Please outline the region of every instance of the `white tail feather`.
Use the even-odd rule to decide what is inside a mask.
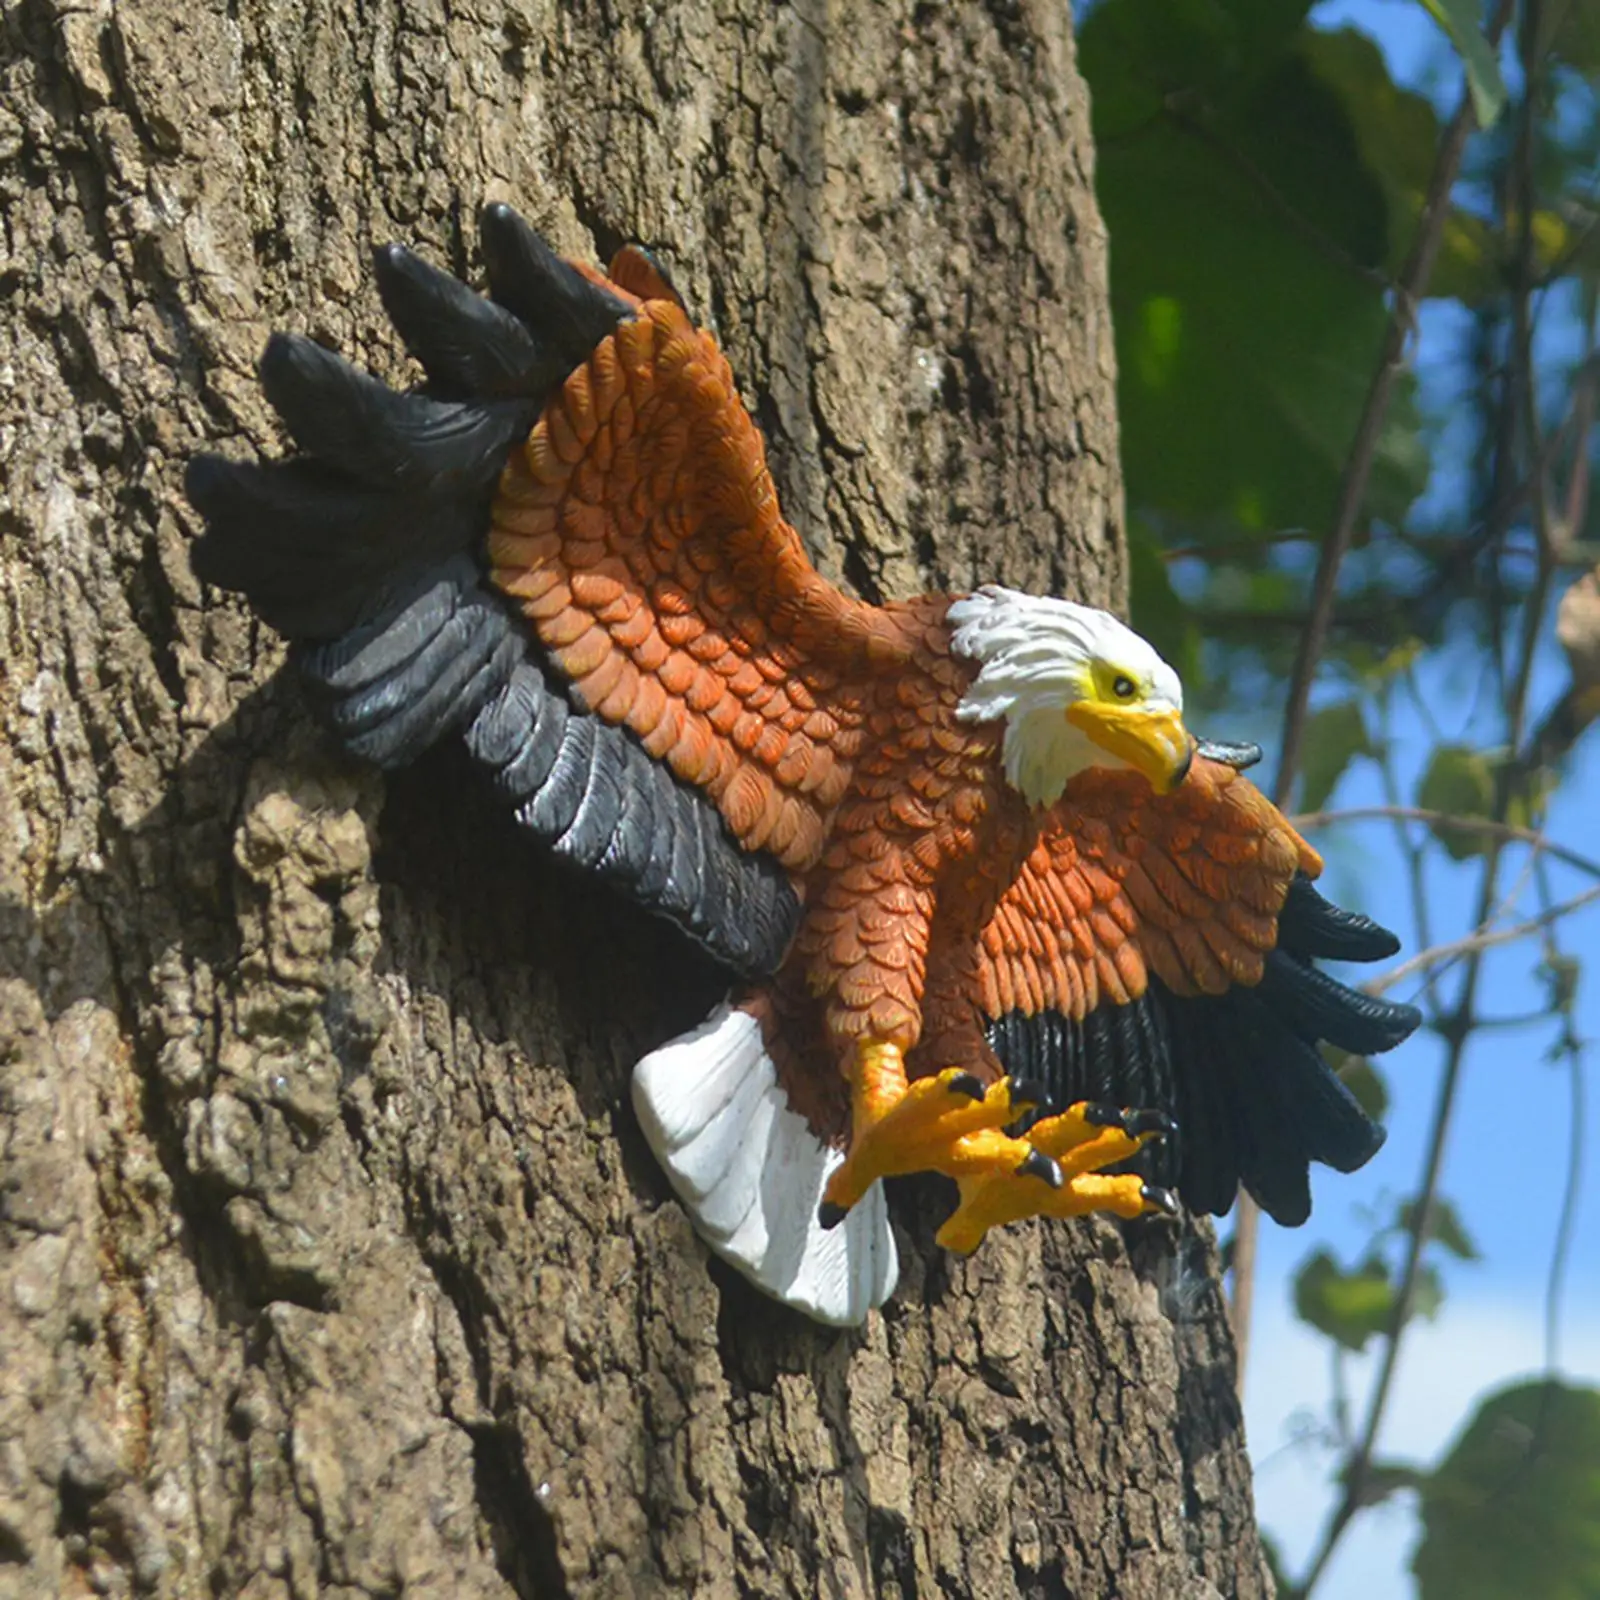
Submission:
[[[857,1325],[892,1292],[899,1272],[896,1249],[881,1184],[875,1184],[836,1228],[824,1231],[816,1217],[826,1180],[843,1160],[843,1153],[823,1143],[788,1103],[754,1016],[724,1003],[698,1028],[662,1046],[639,1062],[633,1073],[633,1102],[648,1141],[707,1243],[766,1292],[818,1320],[835,1325]]]

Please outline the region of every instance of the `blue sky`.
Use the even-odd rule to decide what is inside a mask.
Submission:
[[[1447,1447],[1482,1391],[1543,1370],[1546,1294],[1553,1241],[1566,1181],[1571,1078],[1543,1060],[1554,1030],[1544,1027],[1482,1031],[1469,1045],[1441,1189],[1454,1203],[1484,1258],[1476,1264],[1444,1263],[1448,1297],[1437,1321],[1409,1332],[1379,1454],[1427,1465]],[[1264,1224],[1245,1408],[1262,1522],[1283,1548],[1291,1575],[1299,1576],[1334,1499],[1332,1451],[1294,1439],[1307,1418],[1326,1417],[1331,1389],[1328,1345],[1294,1320],[1290,1304],[1294,1269],[1319,1244],[1353,1265],[1379,1217],[1418,1188],[1444,1050],[1425,1033],[1384,1059],[1391,1098],[1388,1144],[1365,1170],[1351,1177],[1321,1174],[1312,1222],[1292,1233]],[[1404,1498],[1355,1520],[1316,1593],[1318,1600],[1403,1600],[1415,1591],[1407,1567],[1418,1530],[1413,1506]],[[1327,883],[1337,899],[1357,904],[1418,947],[1403,862],[1386,823],[1352,823],[1313,839],[1329,858]],[[1420,5],[1404,0],[1332,0],[1314,13],[1322,26],[1356,25],[1379,39],[1397,78],[1454,105],[1460,74]],[[1600,1180],[1583,1187],[1560,1327],[1559,1367],[1568,1377],[1600,1384]],[[1562,946],[1585,963],[1578,1003],[1580,1032],[1595,1043],[1585,1057],[1585,1145],[1591,1171],[1600,1163],[1600,904],[1561,924]],[[1551,808],[1546,831],[1558,842],[1600,858],[1600,739],[1590,732]],[[1472,721],[1477,666],[1469,656],[1447,653],[1420,673],[1432,718],[1451,736],[1482,745],[1494,731]],[[1480,1014],[1511,1017],[1538,1009],[1546,992],[1535,976],[1540,947],[1531,939],[1488,954],[1480,988]],[[1457,937],[1470,930],[1477,873],[1443,863],[1430,875],[1428,896],[1435,940]],[[1441,306],[1424,327],[1419,363],[1425,393],[1447,395],[1452,376],[1440,346],[1449,334],[1449,310]],[[1534,681],[1533,712],[1537,718],[1567,681],[1557,645],[1545,640]],[[1434,740],[1415,713],[1396,729],[1411,789]],[[1354,766],[1334,798],[1340,808],[1382,803],[1371,763]],[[1353,1360],[1347,1369],[1358,1419],[1375,1364],[1372,1357]],[[1550,876],[1558,900],[1580,892],[1595,881],[1560,866]],[[1508,920],[1519,921],[1539,909],[1531,882]],[[1509,856],[1501,881],[1516,882],[1524,853]],[[1396,989],[1396,998],[1415,998],[1415,983]]]

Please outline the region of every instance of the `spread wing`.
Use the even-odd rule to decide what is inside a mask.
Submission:
[[[1316,958],[1372,960],[1394,953],[1396,940],[1373,922],[1331,906],[1311,884],[1322,862],[1263,795],[1228,766],[1197,757],[1187,781],[1163,798],[1132,774],[1088,773],[1069,786],[981,937],[978,996],[993,1048],[1013,1075],[1044,1079],[1058,1105],[1087,1099],[1160,1108],[1175,1117],[1180,1131],[1161,1156],[1160,1181],[1175,1182],[1192,1210],[1222,1213],[1241,1182],[1276,1220],[1294,1226],[1309,1215],[1308,1163],[1315,1159],[1347,1172],[1366,1162],[1383,1137],[1324,1060],[1319,1042],[1362,1054],[1392,1048],[1419,1024],[1417,1011],[1361,995],[1315,967]]]
[[[486,210],[480,235],[492,296],[484,298],[395,245],[378,251],[375,264],[385,308],[428,382],[402,394],[303,337],[275,335],[261,363],[262,383],[299,453],[270,465],[196,457],[186,487],[207,526],[192,555],[201,579],[240,592],[285,636],[335,731],[354,753],[393,767],[457,731],[529,830],[568,860],[599,873],[745,975],[772,971],[783,958],[800,913],[791,875],[814,858],[848,774],[858,718],[848,680],[865,663],[896,654],[900,643],[886,615],[838,594],[811,569],[796,534],[780,517],[760,438],[709,335],[693,329],[661,274],[639,252],[623,252],[610,280],[561,260],[506,206]]]
[[[511,460],[498,488],[488,546],[494,583],[515,599],[579,700],[607,720],[630,728],[647,751],[714,800],[735,839],[802,871],[819,856],[830,813],[846,790],[863,714],[851,683],[880,662],[907,658],[907,648],[891,616],[842,595],[813,570],[797,534],[782,518],[760,435],[740,400],[727,363],[710,334],[693,326],[675,298],[646,298],[573,371]]]

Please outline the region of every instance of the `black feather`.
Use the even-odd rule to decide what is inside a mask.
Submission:
[[[417,654],[383,678],[329,702],[328,718],[350,752],[384,767],[405,765],[445,734],[467,723],[489,698],[505,686],[524,650],[503,611],[469,597]]]
[[[516,315],[533,335],[540,352],[561,361],[563,375],[585,359],[631,313],[627,303],[601,287],[554,253],[541,237],[508,205],[491,203],[480,216],[480,243],[494,299]]]
[[[1149,1005],[1176,1024],[1165,1029],[1172,1049],[1178,1087],[1176,1110],[1179,1175],[1176,1181],[1187,1203],[1194,1211],[1224,1214],[1233,1203],[1239,1185],[1241,1165],[1229,1102],[1237,1093],[1228,1046],[1213,1039],[1211,1022],[1221,1003],[1200,998],[1184,1006],[1180,1021],[1162,990],[1147,995]]]
[[[395,243],[374,251],[375,274],[383,306],[412,356],[421,364],[432,386],[443,395],[497,399],[528,398],[540,401],[571,370],[549,354],[542,355],[532,335],[513,314]]]
[[[626,761],[625,748],[619,741],[604,737],[612,730],[597,722],[592,756],[577,809],[568,827],[550,843],[554,853],[578,867],[591,868],[602,858],[617,826],[622,808],[621,770]]]
[[[433,638],[455,612],[463,590],[475,586],[479,575],[471,556],[462,555],[417,575],[412,585],[394,596],[387,609],[335,639],[303,646],[297,658],[302,672],[331,694],[344,696],[385,678],[415,656]]]
[[[1398,937],[1363,915],[1345,910],[1326,900],[1302,872],[1293,878],[1279,918],[1279,946],[1302,956],[1357,961],[1385,960],[1398,952]]]
[[[569,714],[555,762],[545,780],[519,810],[518,819],[546,841],[555,840],[572,825],[587,789],[589,773],[593,763],[597,720],[590,714]]]
[[[258,367],[263,390],[300,450],[373,488],[411,492],[477,495],[498,477],[512,442],[526,434],[535,417],[534,403],[520,400],[446,401],[397,392],[307,338],[279,332],[271,337]]]
[[[645,856],[638,869],[637,892],[645,903],[661,904],[673,861],[673,836],[677,830],[679,807],[687,798],[664,764],[651,760],[639,780],[639,787],[649,789],[652,825],[645,842]]]
[[[257,614],[289,638],[330,639],[385,611],[393,597],[414,587],[421,573],[456,552],[474,546],[482,536],[487,510],[480,502],[443,501],[358,487],[320,463],[301,460],[262,466],[203,455],[192,458],[186,473],[186,492],[209,526],[190,551],[195,574],[205,582],[244,593]]]
[[[548,752],[551,763],[560,737],[551,737],[549,727],[539,732],[540,709],[554,700],[537,666],[526,659],[518,665],[505,687],[483,709],[466,732],[465,739],[470,755],[494,774],[497,790],[512,800],[522,800],[541,780],[549,765],[523,782],[509,776],[533,748]]]
[[[496,788],[521,811],[545,784],[565,742],[569,709],[563,697],[552,692],[537,669],[527,664],[527,672],[511,686],[516,702],[495,701],[496,709],[504,707],[508,715],[526,719],[521,722],[520,745],[495,773]],[[475,754],[472,729],[468,731],[468,744]]]
[[[1260,991],[1303,1040],[1325,1040],[1346,1051],[1363,1055],[1389,1050],[1410,1036],[1422,1019],[1415,1007],[1387,1002],[1352,989],[1304,961],[1279,949],[1267,954]]]
[[[700,885],[705,873],[702,836],[698,821],[698,811],[690,797],[685,796],[672,832],[672,857],[661,895],[662,906],[680,920],[689,923],[700,900]]]
[[[743,851],[727,833],[715,808],[700,792],[676,780],[627,730],[573,710],[530,657],[519,663],[465,731],[469,751],[493,773],[496,787],[517,806],[520,822],[572,864],[594,870],[646,909],[673,922],[717,959],[748,977],[777,968],[799,922],[799,904],[785,871],[771,858]]]
[[[1370,958],[1390,952],[1393,938],[1376,924],[1334,909],[1303,880],[1296,881],[1280,924],[1282,947],[1268,957],[1258,986],[1239,985],[1218,996],[1178,997],[1153,977],[1145,995],[1125,1006],[1101,1005],[1078,1022],[1053,1010],[1030,1016],[1015,1011],[990,1022],[989,1042],[1012,1076],[1042,1078],[1058,1107],[1089,1099],[1160,1109],[1179,1124],[1166,1151],[1144,1152],[1136,1164],[1160,1182],[1174,1182],[1191,1209],[1222,1214],[1241,1183],[1274,1219],[1288,1226],[1304,1222],[1310,1207],[1308,1168],[1313,1160],[1347,1172],[1362,1166],[1380,1148],[1384,1137],[1323,1058],[1319,1041],[1362,1053],[1392,1048],[1419,1025],[1419,1012],[1361,995],[1310,964],[1309,955],[1331,944],[1342,954],[1358,951]]]
[[[638,883],[649,861],[651,838],[657,826],[654,809],[655,787],[648,780],[648,770],[636,774],[622,754],[629,747],[619,742],[618,757],[614,762],[619,790],[617,814],[609,838],[593,867],[597,874],[625,885]]]

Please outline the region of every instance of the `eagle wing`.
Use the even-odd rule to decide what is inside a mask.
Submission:
[[[1223,1213],[1241,1181],[1275,1220],[1294,1226],[1309,1215],[1308,1162],[1354,1171],[1375,1153],[1384,1137],[1322,1058],[1321,1041],[1359,1054],[1391,1048],[1419,1025],[1416,1009],[1363,996],[1315,967],[1317,957],[1372,961],[1394,953],[1395,938],[1366,918],[1336,909],[1311,886],[1321,860],[1258,789],[1229,767],[1197,756],[1186,782],[1160,798],[1137,775],[1095,771],[1075,780],[1049,814],[1032,851],[980,936],[977,997],[993,1047],[1010,1074],[1042,1080],[1059,1106],[1085,1100],[1160,1108],[1179,1123],[1154,1176],[1177,1185],[1192,1210]]]
[[[831,813],[845,792],[864,714],[852,684],[884,664],[909,661],[909,650],[892,615],[845,597],[814,570],[794,529],[782,518],[761,435],[739,398],[728,364],[710,333],[694,327],[674,297],[644,298],[572,371],[509,461],[492,508],[488,546],[494,584],[514,598],[580,701],[607,721],[631,728],[647,752],[711,798],[737,841],[802,872],[820,855]]]
[[[383,305],[428,381],[400,393],[302,336],[274,335],[260,364],[263,387],[299,452],[281,463],[192,460],[185,487],[207,525],[192,558],[201,579],[246,594],[257,613],[291,640],[295,660],[348,749],[388,767],[404,764],[445,734],[457,731],[526,827],[562,857],[598,873],[744,975],[775,970],[800,918],[794,875],[815,860],[848,775],[861,717],[851,680],[902,648],[890,616],[841,595],[812,570],[796,533],[782,520],[762,444],[711,336],[694,328],[660,273],[636,251],[622,252],[612,279],[560,259],[507,206],[487,207],[480,226],[491,294],[485,298],[396,245],[376,253]]]

